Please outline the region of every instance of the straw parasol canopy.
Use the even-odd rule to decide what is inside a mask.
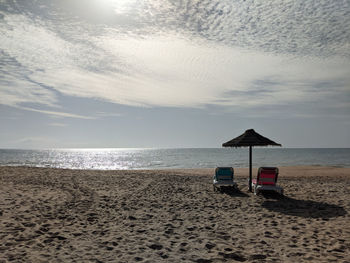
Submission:
[[[248,129],[250,130],[247,130],[241,135],[227,142],[222,144],[223,147],[249,147],[249,191],[252,191],[251,182],[252,184],[252,147],[255,146],[283,146],[257,133],[252,129]]]

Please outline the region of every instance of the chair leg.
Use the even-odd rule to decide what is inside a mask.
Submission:
[[[254,187],[253,190],[253,191],[255,195],[259,195],[259,190]]]

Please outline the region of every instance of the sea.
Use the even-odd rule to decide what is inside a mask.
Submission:
[[[15,149],[0,149],[0,166],[18,166],[81,169],[113,170],[120,169],[129,169],[133,170],[142,169],[212,168],[220,166],[230,166],[238,168],[249,167],[249,152],[248,148],[174,148],[168,149],[160,148],[104,148],[102,149],[46,149],[42,150],[36,149],[31,150]],[[297,166],[304,165],[323,166],[350,167],[350,148],[287,148],[258,147],[253,148],[252,159],[253,167],[268,166]]]

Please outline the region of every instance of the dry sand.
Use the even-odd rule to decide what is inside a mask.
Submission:
[[[0,262],[213,262],[350,262],[350,168],[322,167],[282,167],[280,171],[279,184],[285,188],[285,197],[269,196],[255,196],[247,191],[247,169],[235,169],[240,192],[219,193],[212,190],[212,176],[214,169],[151,171],[92,171],[13,167],[0,167]]]

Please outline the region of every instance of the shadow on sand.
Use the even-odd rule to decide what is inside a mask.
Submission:
[[[249,195],[243,192],[237,188],[233,188],[229,187],[231,188],[224,188],[220,190],[220,192],[231,196],[234,197],[249,197]]]
[[[335,217],[343,216],[347,214],[347,213],[343,207],[337,205],[329,204],[323,202],[319,202],[308,200],[299,200],[285,196],[280,195],[272,193],[266,193],[263,195],[266,199],[261,206],[271,211],[277,212],[289,215],[297,216],[307,218],[321,218],[326,220]]]

